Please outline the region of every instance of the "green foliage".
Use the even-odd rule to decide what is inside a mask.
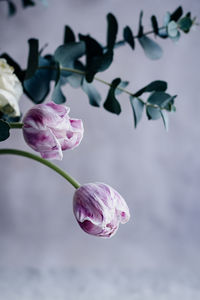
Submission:
[[[115,96],[115,93],[116,89],[119,85],[121,81],[121,79],[119,78],[117,78],[113,80],[110,87],[106,100],[104,103],[104,108],[110,112],[119,115],[121,111],[121,108],[119,103]]]
[[[191,27],[193,23],[193,22],[191,18],[189,13],[187,16],[186,14],[186,16],[179,20],[178,25],[181,30],[186,33],[188,33],[189,32]]]
[[[10,17],[15,15],[17,11],[17,7],[15,3],[17,1],[6,0],[2,0],[5,1],[6,1],[8,6],[8,16],[10,16]],[[21,4],[24,9],[26,9],[26,8],[35,6],[38,1],[34,0],[21,0]],[[47,0],[40,0],[41,3],[45,6],[49,5],[48,4]]]
[[[10,134],[9,129],[10,131],[10,127],[8,123],[0,119],[0,142],[5,140],[9,138]]]
[[[99,107],[101,102],[101,96],[94,86],[93,84],[87,82],[86,79],[83,79],[82,88],[83,90],[88,96],[90,104],[93,106]]]
[[[34,6],[35,5],[34,1],[30,0],[22,0],[22,4],[24,8],[28,7],[29,6]]]
[[[138,97],[142,95],[143,93],[147,92],[151,92],[155,91],[158,92],[162,92],[166,91],[167,87],[167,83],[165,81],[157,80],[158,81],[154,81],[149,84],[138,91],[134,94],[134,97]]]
[[[155,35],[158,35],[159,31],[158,22],[156,16],[153,15],[151,18],[151,22],[153,30]]]
[[[136,128],[140,120],[141,120],[144,107],[144,103],[142,101],[135,97],[131,96],[130,97],[130,102],[132,107],[134,119],[134,123],[135,127]]]
[[[85,49],[86,51],[85,44],[85,43],[81,41],[82,42],[70,42],[66,44],[59,46],[56,50],[54,54],[54,59],[59,63],[61,68],[73,68],[76,60],[85,54]],[[64,75],[68,75],[68,71],[67,73]]]
[[[174,21],[177,22],[183,14],[183,10],[181,6],[179,6],[170,16],[170,21]]]
[[[128,26],[127,25],[124,29],[123,34],[124,39],[130,46],[134,51],[135,45],[135,43],[133,34],[131,28]]]
[[[70,27],[66,25],[64,31],[64,44],[66,44],[70,42],[75,42],[75,35],[71,28]]]
[[[174,104],[172,103],[176,97],[176,95],[174,96],[172,96],[167,93],[163,92],[158,92],[156,91],[152,93],[147,100],[147,102],[153,104],[157,105],[161,108],[168,108],[169,103]]]
[[[55,103],[59,104],[63,104],[62,103],[66,102],[66,99],[63,93],[62,94],[61,85],[61,80],[59,79],[55,85],[54,90],[52,95],[52,99]]]
[[[30,39],[28,40],[29,46],[29,50],[28,63],[26,72],[25,76],[25,80],[30,78],[34,75],[38,68],[39,52],[39,43],[37,39]]]
[[[24,86],[24,90],[26,94],[34,103],[38,104],[43,102],[49,93],[50,89],[50,82],[55,75],[54,74],[52,69],[51,68],[52,62],[49,60],[42,57],[39,57],[39,67],[38,69],[31,78],[25,80],[23,84]]]
[[[162,49],[156,42],[149,38],[145,35],[144,36],[142,21],[143,16],[143,12],[140,13],[139,23],[138,38],[139,42],[143,49],[147,57],[153,60],[160,59],[162,55],[163,52]],[[155,29],[154,32],[155,34]]]
[[[123,88],[124,89],[128,86],[129,82],[127,81],[121,81],[116,90],[115,91],[115,95],[118,95],[122,93],[123,92]]]
[[[177,36],[178,32],[178,26],[176,22],[174,21],[170,21],[168,24],[167,29],[169,37],[172,37],[173,38]]]
[[[151,39],[146,36],[141,36],[143,37],[139,38],[139,42],[143,49],[147,57],[153,60],[155,60],[160,59],[163,53],[163,51],[161,47],[155,42]]]
[[[16,5],[11,1],[7,1],[8,5],[8,14],[9,16],[13,16],[16,12]]]
[[[114,15],[110,13],[107,16],[108,29],[107,30],[107,48],[110,50],[112,50],[114,47],[116,41],[118,30],[118,24],[116,19]]]
[[[151,21],[152,31],[144,31],[143,21],[143,11],[141,11],[139,18],[138,34],[134,36],[132,28],[128,25],[123,28],[122,35],[122,40],[117,41],[118,31],[118,22],[115,16],[110,13],[107,16],[107,28],[105,44],[98,42],[95,38],[90,35],[84,35],[80,33],[76,36],[74,32],[70,26],[66,25],[64,29],[64,35],[63,44],[57,47],[54,53],[42,56],[45,47],[39,51],[39,43],[37,39],[31,39],[28,41],[29,45],[29,50],[28,61],[26,70],[22,70],[18,64],[6,53],[0,56],[7,59],[8,63],[14,67],[16,74],[23,83],[25,93],[36,104],[41,103],[45,100],[50,91],[50,82],[54,81],[54,87],[52,95],[52,100],[59,104],[64,103],[66,99],[62,91],[62,86],[69,85],[75,88],[81,88],[88,97],[90,105],[97,107],[101,107],[101,96],[94,86],[93,81],[97,80],[110,86],[105,100],[103,106],[109,112],[119,115],[121,112],[121,107],[117,98],[122,92],[128,94],[130,98],[130,102],[133,113],[135,128],[141,120],[145,107],[148,120],[162,119],[167,130],[168,126],[168,113],[176,110],[174,102],[176,96],[172,96],[166,92],[167,88],[167,84],[165,81],[157,80],[150,83],[134,93],[127,91],[128,81],[123,81],[119,78],[114,79],[110,84],[96,77],[96,73],[103,72],[109,68],[113,62],[115,48],[126,45],[130,46],[134,52],[137,39],[145,54],[149,58],[153,60],[161,58],[163,51],[159,44],[147,36],[151,34],[155,37],[176,40],[180,39],[180,32],[188,33],[194,23],[190,13],[183,16],[183,11],[181,6],[171,13],[167,12],[164,19],[164,23],[160,26],[155,15],[151,15]],[[28,0],[23,2],[23,7],[33,6],[36,1]],[[10,10],[11,16],[16,12],[15,5],[9,0]],[[150,93],[146,100],[140,98],[146,93]],[[41,1],[45,4],[45,0]]]
[[[79,36],[80,40],[85,42],[86,48],[86,62],[85,73],[85,77],[88,82],[92,82],[97,72],[101,72],[106,70],[111,65],[113,58],[113,52],[110,47],[106,52],[103,51],[103,47],[94,39],[88,35],[83,35],[79,34]]]

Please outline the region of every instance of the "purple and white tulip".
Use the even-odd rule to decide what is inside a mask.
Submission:
[[[122,197],[118,192],[108,185],[103,183],[89,183],[83,185],[75,191],[73,202],[73,209],[75,217],[79,224],[82,229],[87,233],[95,236],[104,237],[108,238],[113,236],[116,232],[121,222],[123,224],[129,221],[130,216],[129,209],[125,201]]]
[[[82,120],[78,119],[70,119],[69,114],[70,108],[63,105],[56,104],[53,102],[49,102],[45,104],[40,104],[36,105],[27,112],[23,120],[24,125],[23,130],[24,139],[30,147],[41,154],[42,158],[49,159],[54,159],[61,160],[63,156],[62,150],[73,149],[79,145],[82,139],[84,130]]]

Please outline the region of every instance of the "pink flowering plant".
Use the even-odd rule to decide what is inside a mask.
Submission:
[[[178,7],[174,12],[166,14],[163,24],[159,25],[155,14],[151,18],[151,30],[145,32],[142,22],[144,12],[140,12],[137,36],[133,34],[132,28],[128,25],[123,28],[122,37],[118,39],[118,21],[112,13],[107,14],[107,31],[105,44],[98,42],[93,36],[80,34],[76,35],[68,25],[65,26],[63,43],[57,47],[53,53],[45,53],[46,47],[40,48],[38,39],[34,38],[28,39],[29,53],[25,70],[7,53],[0,53],[0,141],[2,142],[9,138],[9,131],[13,128],[21,129],[25,141],[31,149],[39,153],[39,155],[17,149],[0,149],[0,155],[6,154],[19,155],[32,159],[45,165],[52,169],[67,180],[75,189],[73,201],[73,209],[74,215],[81,229],[87,233],[95,236],[108,238],[113,236],[116,232],[120,223],[125,224],[130,218],[129,209],[123,197],[114,189],[106,184],[97,182],[80,185],[75,179],[48,160],[62,160],[65,150],[72,150],[80,145],[84,134],[84,126],[82,120],[77,117],[75,112],[70,112],[70,108],[65,105],[66,97],[62,90],[63,85],[69,85],[75,88],[81,88],[87,95],[91,106],[102,107],[109,112],[118,115],[122,112],[119,97],[122,92],[128,95],[131,109],[133,113],[134,123],[136,128],[145,112],[148,120],[162,119],[165,126],[168,130],[168,114],[175,112],[175,101],[176,95],[172,95],[167,92],[167,82],[160,80],[151,82],[137,91],[132,92],[127,89],[128,82],[117,77],[109,82],[98,77],[96,73],[102,73],[112,65],[116,47],[128,45],[134,51],[137,41],[148,58],[154,60],[161,58],[163,51],[160,45],[148,36],[153,34],[157,38],[179,41],[180,33],[189,33],[191,28],[196,22],[189,11],[184,15],[182,7]],[[32,101],[33,107],[22,114],[19,100],[23,93]],[[93,85],[94,80],[108,86],[108,92],[103,104],[101,95]],[[10,17],[18,11],[15,5],[11,0],[7,1]],[[35,1],[23,0],[22,4],[24,8],[35,5]],[[55,84],[50,99],[49,95],[52,80]],[[148,95],[145,101],[143,95]]]

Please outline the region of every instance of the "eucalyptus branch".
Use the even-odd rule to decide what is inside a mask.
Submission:
[[[58,46],[53,54],[42,55],[44,47],[40,49],[38,39],[32,38],[28,40],[29,46],[29,50],[28,61],[26,70],[22,70],[20,66],[6,53],[1,56],[14,68],[17,76],[23,83],[24,92],[35,104],[42,103],[49,94],[51,86],[51,81],[55,82],[54,89],[52,95],[52,100],[58,104],[64,103],[66,98],[62,91],[62,87],[65,83],[69,83],[73,87],[81,87],[83,91],[88,95],[90,105],[98,107],[101,107],[101,95],[92,83],[95,80],[109,87],[107,95],[103,105],[104,109],[117,115],[121,114],[121,106],[118,100],[118,95],[123,92],[128,95],[133,112],[138,122],[141,118],[142,113],[145,107],[147,119],[157,120],[162,114],[167,116],[167,112],[175,111],[174,100],[176,96],[171,96],[167,91],[167,82],[160,80],[153,81],[134,93],[126,89],[128,82],[124,81],[117,77],[112,82],[108,82],[98,77],[98,73],[107,70],[111,65],[113,61],[115,48],[126,44],[135,50],[135,40],[137,39],[145,54],[150,59],[155,60],[161,58],[163,53],[162,47],[155,41],[147,36],[153,34],[157,37],[162,38],[169,38],[176,42],[180,37],[182,32],[189,33],[191,28],[196,22],[189,11],[184,16],[182,7],[180,5],[173,13],[166,13],[164,23],[160,26],[155,15],[151,15],[151,25],[152,29],[148,31],[144,31],[143,20],[143,11],[140,12],[139,20],[138,33],[134,35],[131,27],[127,25],[123,28],[122,38],[118,41],[118,22],[115,16],[111,13],[107,13],[107,23],[106,46],[104,47],[93,37],[89,35],[84,35],[80,33],[77,38],[70,26],[66,25],[64,31],[64,39],[62,44]],[[5,129],[1,139],[8,137],[10,128],[22,128],[23,124],[8,123],[16,120],[3,115],[1,121],[7,121],[7,124],[1,122],[1,126]],[[35,1],[33,0],[23,0],[26,5]],[[143,93],[149,93],[148,97],[143,101]],[[79,59],[85,57],[85,64]],[[11,4],[11,13],[14,8]]]
[[[63,177],[72,185],[77,189],[81,186],[80,185],[75,179],[58,167],[49,161],[42,158],[38,156],[28,152],[19,150],[17,149],[0,149],[0,155],[8,154],[9,155],[16,155],[25,157],[39,162],[45,165],[53,170]]]
[[[135,96],[135,94],[125,89],[120,87],[116,87],[116,89],[127,94],[132,97],[136,97],[143,105],[155,108],[158,108],[162,110],[167,110],[163,107],[159,107],[161,106],[154,104],[143,101],[141,98]],[[66,71],[77,74],[84,76],[85,76],[85,72],[77,69],[70,68],[64,67],[60,67],[60,71]],[[104,84],[110,87],[112,87],[112,84],[106,81],[95,76],[94,79],[95,80]],[[42,67],[38,67],[38,69],[53,69],[57,70],[57,67],[49,66],[40,66]]]
[[[126,42],[124,39],[123,40],[119,40],[119,41],[115,43],[115,47],[117,47],[124,46]],[[154,30],[150,30],[150,31],[145,32],[144,31],[143,36],[152,35],[150,34],[155,34],[155,31]],[[158,30],[158,31],[160,30],[167,29],[167,26],[161,26],[163,27],[159,27]],[[133,39],[139,39],[140,37],[139,35],[135,35],[134,37],[133,35]],[[103,48],[106,49],[107,49],[107,47]]]

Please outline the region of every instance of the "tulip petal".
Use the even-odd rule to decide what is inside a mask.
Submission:
[[[80,226],[83,230],[89,234],[102,237],[111,237],[115,234],[118,229],[120,223],[126,223],[130,216],[129,210],[127,205],[125,201],[118,192],[109,186],[103,183],[90,183],[82,186],[75,191],[73,202],[73,206],[74,214]]]
[[[42,157],[46,159],[53,159],[62,160],[63,156],[60,144],[52,132],[51,129],[39,130],[32,127],[24,127],[23,131],[25,140],[30,147],[41,154]]]
[[[49,102],[45,104],[40,104],[36,105],[28,111],[23,120],[24,124],[24,136],[27,143],[35,150],[41,153],[42,157],[53,159],[62,159],[62,150],[73,149],[79,145],[82,139],[83,135],[83,125],[81,120],[75,119],[70,119],[68,114],[69,114],[70,109],[65,106],[56,104],[52,102]],[[47,138],[41,139],[40,137],[45,135]],[[29,128],[36,129],[34,130],[26,130]],[[44,147],[45,151],[42,150]],[[30,137],[28,136],[30,133]]]

